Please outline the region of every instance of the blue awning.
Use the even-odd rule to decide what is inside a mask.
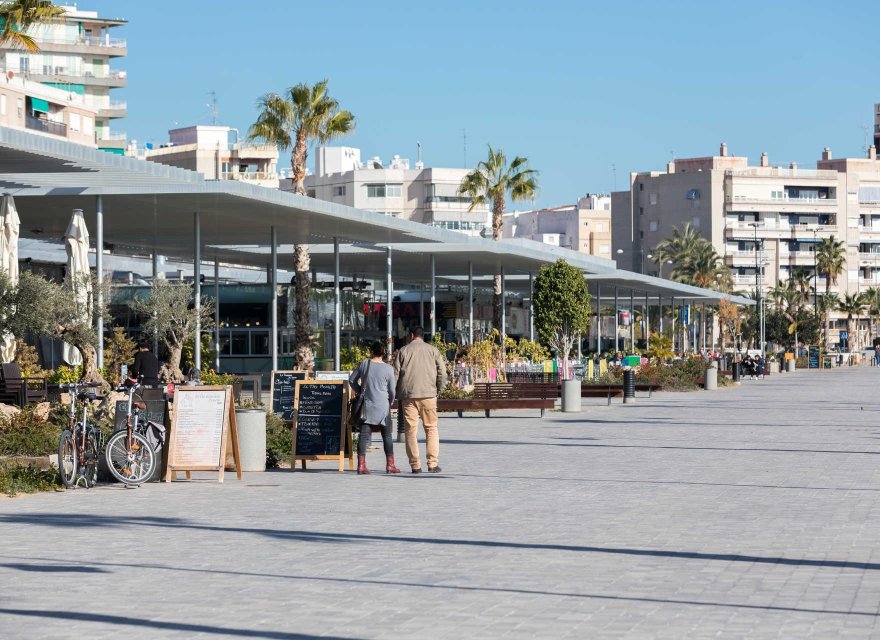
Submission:
[[[45,113],[50,113],[49,105],[48,101],[42,99],[31,97],[31,107],[33,111],[39,111]]]

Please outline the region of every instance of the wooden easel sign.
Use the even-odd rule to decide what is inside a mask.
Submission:
[[[274,370],[271,372],[270,395],[272,413],[278,415],[286,422],[292,422],[295,410],[295,381],[308,379],[308,370]]]
[[[348,457],[350,470],[354,470],[354,462],[352,450],[351,433],[348,423],[348,382],[343,380],[301,380],[296,382],[295,397],[295,413],[292,434],[292,449],[291,470],[295,471],[297,460],[301,463],[302,469],[306,469],[306,461],[315,460],[338,460],[338,471],[344,472],[344,459]]]
[[[192,471],[212,471],[218,473],[218,482],[223,482],[227,449],[231,443],[237,478],[241,479],[241,467],[232,386],[200,386],[188,387],[183,386],[175,388],[174,407],[168,441],[168,459],[165,481],[171,482],[179,471],[186,471],[186,478],[190,480]]]

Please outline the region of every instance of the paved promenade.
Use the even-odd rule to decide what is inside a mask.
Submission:
[[[780,375],[733,389],[640,398],[635,406],[590,404],[580,415],[550,413],[541,421],[536,411],[441,421],[443,475],[360,476],[330,472],[246,474],[244,481],[178,483],[127,490],[115,486],[0,501],[0,638],[418,638],[431,640],[489,638],[880,638],[880,465],[880,368],[856,368]],[[369,459],[378,471],[383,458],[376,452]]]

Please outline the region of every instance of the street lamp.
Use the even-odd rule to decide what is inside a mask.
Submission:
[[[762,300],[762,287],[761,278],[763,270],[763,265],[760,260],[763,249],[763,240],[759,243],[757,235],[757,231],[760,223],[756,222],[752,222],[747,225],[753,228],[754,234],[755,272],[756,300],[759,312],[759,336],[761,357],[763,358],[765,353],[764,342],[764,306]]]
[[[644,264],[645,254],[643,249],[632,249],[630,253],[635,253],[639,254],[640,258],[640,273],[644,274]],[[617,255],[621,255],[625,253],[623,249],[616,250]],[[653,254],[647,254],[647,258],[649,259],[653,258]]]
[[[659,277],[663,279],[662,270],[664,262],[664,261],[658,262],[659,266]],[[665,261],[665,265],[666,264],[673,264],[673,260],[669,259]],[[652,257],[649,254],[648,258]]]

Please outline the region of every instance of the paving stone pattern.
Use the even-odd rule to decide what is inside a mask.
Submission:
[[[334,638],[815,638],[879,637],[880,559],[876,546],[880,522],[880,419],[879,368],[855,368],[779,375],[716,392],[662,393],[631,406],[588,404],[581,414],[510,412],[489,418],[441,418],[443,475],[359,476],[332,470],[246,474],[244,481],[155,484],[128,491],[116,485],[0,501],[0,638]],[[375,472],[384,469],[380,451],[368,455]]]

